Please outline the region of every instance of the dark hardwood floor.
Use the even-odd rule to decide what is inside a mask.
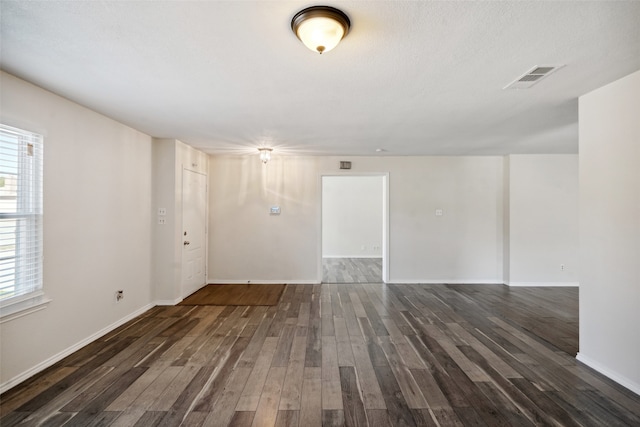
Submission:
[[[573,359],[578,347],[578,288],[510,288],[500,285],[426,285],[326,284],[322,285],[287,285],[278,306],[190,306],[156,307],[2,395],[0,425],[51,426],[275,426],[387,426],[536,425],[591,426],[640,426],[640,397]]]

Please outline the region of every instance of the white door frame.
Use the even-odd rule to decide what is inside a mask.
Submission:
[[[204,252],[203,256],[204,280],[202,287],[206,286],[208,282],[208,212],[209,208],[208,204],[209,190],[208,174],[187,167],[183,167],[181,179],[181,207],[180,232],[180,238],[179,242],[181,255],[180,262],[181,267],[180,272],[180,293],[182,300],[193,292],[185,290],[186,286],[184,279],[184,265],[183,242],[184,238],[183,234],[185,226],[184,221],[184,194],[185,176],[187,172],[196,174],[205,177],[205,210],[204,214],[205,220],[204,226],[205,232],[203,239],[203,246]]]
[[[317,260],[318,283],[322,283],[323,274],[322,259],[322,231],[323,227],[322,210],[323,202],[322,198],[323,192],[323,177],[364,177],[377,176],[382,177],[383,185],[383,211],[382,220],[383,224],[382,245],[382,280],[385,284],[389,282],[389,172],[361,172],[357,173],[349,172],[321,172],[318,179],[319,195],[320,203],[318,204],[319,208],[319,220],[317,242],[318,262]]]

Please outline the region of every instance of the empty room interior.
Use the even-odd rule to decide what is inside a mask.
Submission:
[[[640,425],[640,1],[543,2],[335,1],[325,4],[291,1],[0,1],[0,426],[94,426],[519,425]]]

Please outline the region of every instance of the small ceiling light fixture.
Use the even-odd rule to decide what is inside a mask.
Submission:
[[[271,159],[271,155],[272,149],[263,147],[264,148],[258,148],[260,159],[261,160],[263,164],[265,164]]]
[[[348,34],[350,27],[350,21],[346,14],[338,9],[328,6],[313,6],[299,11],[293,18],[291,22],[291,28],[298,38],[311,50],[321,54],[331,50]]]

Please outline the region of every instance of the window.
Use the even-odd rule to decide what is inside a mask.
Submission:
[[[43,150],[42,136],[26,131],[0,124],[0,304],[4,321],[4,316],[42,303],[42,271],[43,203],[42,182]]]

